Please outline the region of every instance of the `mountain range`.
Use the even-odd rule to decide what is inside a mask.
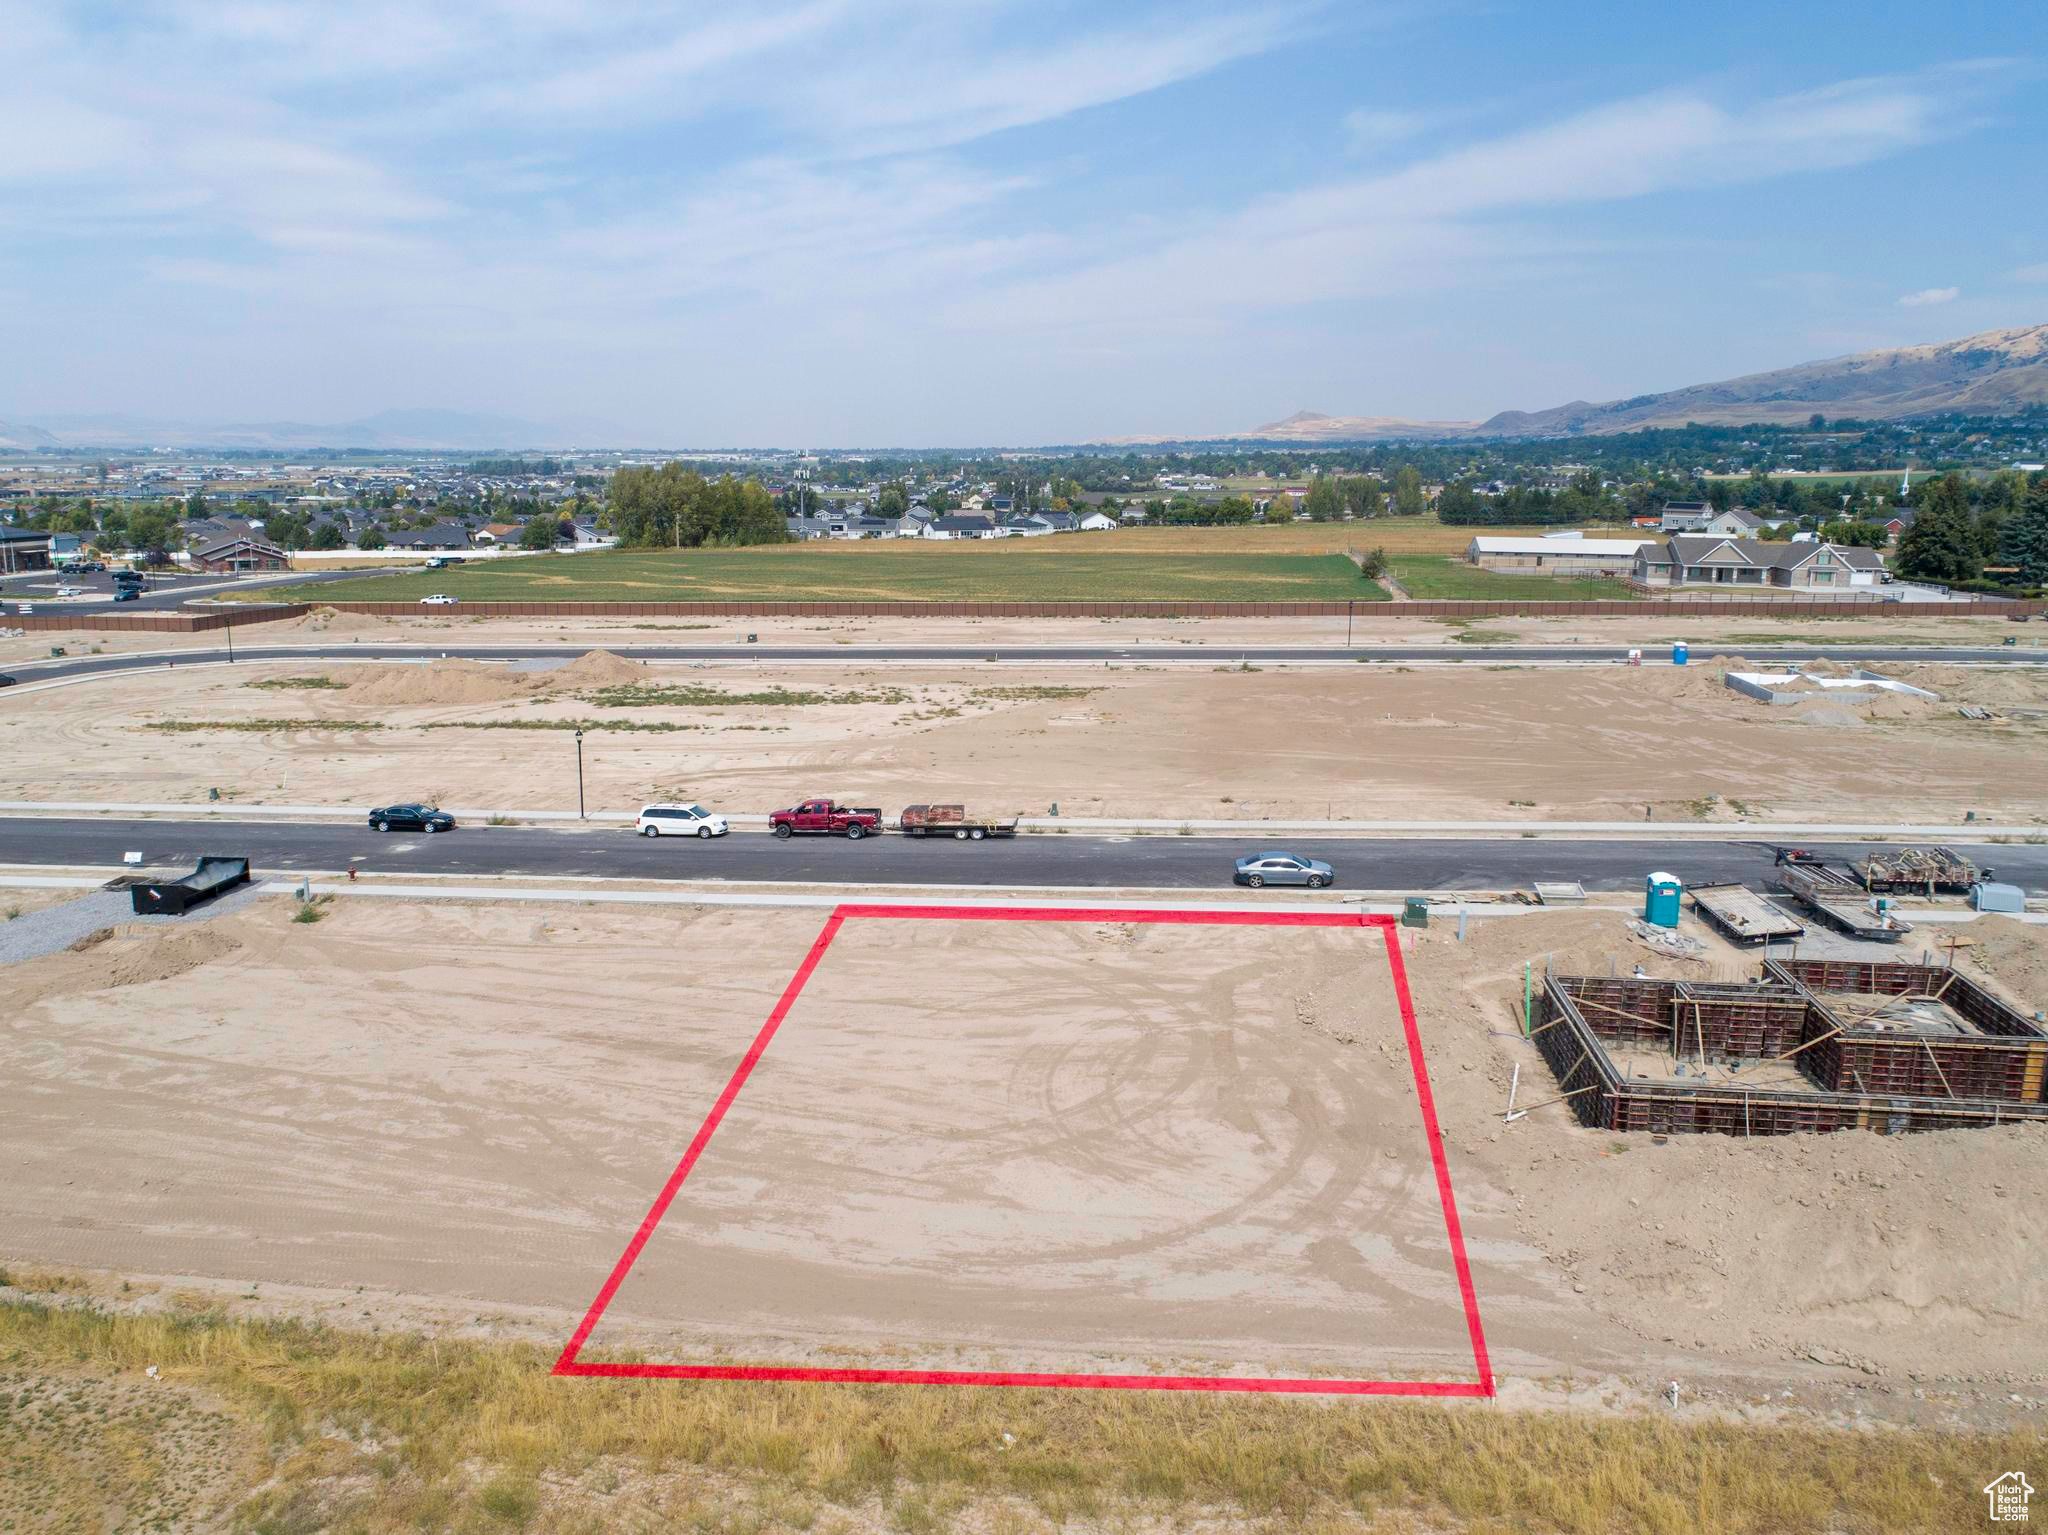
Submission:
[[[290,451],[323,448],[395,451],[525,450],[624,445],[629,434],[609,422],[574,420],[545,424],[516,418],[436,409],[394,409],[345,423],[315,424],[293,422],[211,423],[120,415],[50,416],[33,423],[0,420],[0,448],[30,449],[63,447],[239,449],[261,451]]]
[[[1482,421],[1421,421],[1384,417],[1336,417],[1306,410],[1243,434],[1243,440],[1311,444],[1380,440],[1599,435],[1645,428],[1701,424],[1803,423],[1813,414],[1860,419],[1898,419],[1952,413],[1998,415],[2048,403],[2048,324],[1988,331],[1954,341],[1872,351],[1676,390],[1599,403],[1579,401],[1538,411],[1503,411]]]
[[[1250,441],[1314,445],[1390,440],[1448,440],[1489,437],[1572,437],[1687,424],[1802,423],[1813,414],[1861,419],[1898,419],[1953,413],[1996,415],[2048,404],[2048,324],[1988,331],[1953,341],[1871,351],[1723,381],[1599,403],[1578,401],[1538,411],[1504,410],[1484,420],[1450,421],[1374,416],[1333,416],[1305,410],[1247,432],[1221,437],[1131,437],[1106,440],[1117,445],[1180,441]],[[83,447],[126,449],[158,447],[293,451],[319,448],[397,451],[528,450],[633,446],[637,440],[613,424],[585,418],[548,423],[435,409],[390,410],[337,425],[282,422],[220,424],[118,415],[45,417],[35,423],[0,420],[0,449]]]

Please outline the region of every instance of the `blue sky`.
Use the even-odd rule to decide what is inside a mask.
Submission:
[[[0,1],[0,415],[16,421],[108,411],[193,419],[334,421],[414,405],[616,425],[630,440],[663,445],[1015,444],[1244,429],[1292,411],[1453,419],[1645,392],[1842,353],[2048,319],[2048,7],[2004,4],[1407,4],[768,0],[747,4],[198,0],[76,5]]]

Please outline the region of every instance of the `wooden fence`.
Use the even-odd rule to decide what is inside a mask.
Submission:
[[[1913,618],[2028,618],[2048,610],[2048,603],[1977,600],[1961,602],[1809,602],[1794,598],[1743,601],[1675,598],[1663,600],[1563,601],[1444,600],[1424,601],[1307,600],[1251,602],[1185,600],[1099,601],[686,600],[642,602],[554,602],[466,601],[452,608],[422,609],[417,603],[340,601],[322,605],[344,612],[377,616],[560,617],[697,617],[1020,618],[1024,619],[1361,617],[1366,618],[1606,617]]]
[[[1179,619],[1386,618],[1409,619],[1539,617],[1727,617],[1801,619],[2003,618],[2020,621],[2048,612],[2048,602],[1981,600],[1947,603],[1694,599],[1567,601],[1371,601],[1315,600],[1240,602],[1184,600],[1094,601],[689,600],[618,602],[541,602],[477,601],[427,609],[415,602],[278,603],[227,610],[198,607],[119,614],[102,609],[62,612],[0,613],[0,626],[33,630],[190,633],[297,618],[318,607],[367,616],[501,618],[766,618]]]

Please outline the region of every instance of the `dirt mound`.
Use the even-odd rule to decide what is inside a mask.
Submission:
[[[1825,694],[1818,694],[1812,698],[1791,706],[1783,712],[1799,724],[1837,728],[1861,728],[1867,723],[1857,700]]]
[[[372,631],[381,628],[382,621],[369,615],[342,612],[330,606],[323,605],[289,623],[288,627],[323,633],[344,633]]]
[[[2028,1012],[2048,1009],[2048,930],[2004,917],[1987,916],[1970,925],[1965,934],[1978,942],[1962,952],[1965,968],[1975,969],[1995,982],[1999,990]]]
[[[170,979],[236,953],[244,947],[241,939],[217,922],[190,927],[126,926],[96,930],[63,951],[9,968],[7,994],[10,1007],[21,1009],[48,998],[70,996]]]
[[[2048,705],[2048,668],[2022,667],[1970,667],[1930,664],[1926,665],[1881,668],[1886,677],[1938,693],[1945,705],[1968,703],[1982,705]]]
[[[468,660],[446,659],[423,664],[398,664],[366,668],[348,682],[350,702],[377,705],[455,705],[503,702],[532,692],[532,681],[503,667]]]
[[[638,683],[646,680],[647,670],[644,664],[628,660],[606,650],[598,649],[586,653],[564,666],[541,675],[539,679],[542,686],[549,688],[597,687]]]

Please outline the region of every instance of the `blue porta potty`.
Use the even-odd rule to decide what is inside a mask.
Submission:
[[[1689,656],[1689,648],[1685,642],[1674,642],[1671,654],[1672,663],[1676,666],[1684,666],[1688,664]]]
[[[1680,924],[1682,884],[1677,876],[1664,872],[1653,872],[1647,876],[1644,918],[1650,924],[1666,928],[1675,928]]]

